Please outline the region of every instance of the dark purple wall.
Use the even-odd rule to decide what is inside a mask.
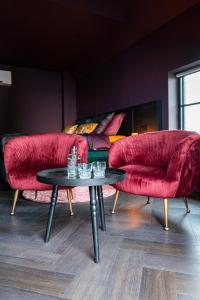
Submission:
[[[200,6],[197,6],[178,17],[147,38],[131,48],[123,52],[110,62],[100,67],[86,77],[78,81],[77,86],[77,99],[78,117],[81,117],[122,108],[156,100],[162,100],[163,106],[163,128],[168,128],[168,72],[172,70],[200,59]]]
[[[0,111],[1,115],[0,122],[0,134],[7,132],[15,132],[36,133],[62,131],[62,112],[61,89],[61,72],[46,71],[35,69],[0,66],[0,69],[12,70],[12,78],[13,84],[9,87],[0,86]],[[65,113],[65,120],[77,117],[73,115],[76,114],[76,97],[74,87],[74,81],[69,74],[64,78],[65,92],[64,102],[70,105],[71,111]]]
[[[70,125],[74,124],[76,119],[77,119],[77,115],[76,98],[76,84],[75,80],[71,77],[69,73],[66,71],[64,74],[64,100],[65,98],[64,107],[64,125]]]

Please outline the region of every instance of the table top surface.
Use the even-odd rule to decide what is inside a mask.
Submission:
[[[37,173],[37,180],[40,182],[48,184],[64,186],[100,186],[106,184],[113,184],[123,180],[126,178],[126,174],[125,170],[108,168],[105,173],[105,177],[100,178],[96,177],[92,177],[88,179],[80,179],[79,177],[75,178],[68,178],[67,172],[67,168],[58,168],[54,169],[50,169],[41,171]]]

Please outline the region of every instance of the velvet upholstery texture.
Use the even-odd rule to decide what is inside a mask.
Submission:
[[[138,136],[124,138],[114,143],[111,147],[109,154],[109,166],[115,168],[120,168],[127,171],[127,178],[123,181],[115,185],[116,189],[130,193],[161,198],[171,198],[187,196],[191,193],[197,190],[200,179],[200,135],[194,132],[178,130],[166,131],[162,131],[145,133]]]
[[[73,145],[77,146],[79,155],[82,162],[87,162],[88,148],[86,139],[83,136],[59,133],[50,133],[48,134],[42,134],[16,137],[6,143],[4,147],[4,157],[6,173],[10,186],[16,190],[43,190],[52,189],[52,186],[41,183],[37,181],[36,176],[37,172],[46,169],[64,167],[67,165],[67,156],[70,152]]]

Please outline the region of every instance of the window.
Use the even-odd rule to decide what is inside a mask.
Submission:
[[[180,85],[180,125],[181,129],[196,131],[200,133],[200,71],[196,71],[192,73],[188,72],[184,74],[178,74],[177,77],[179,77]]]

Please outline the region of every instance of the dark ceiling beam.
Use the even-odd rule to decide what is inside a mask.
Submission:
[[[121,5],[119,5],[119,1],[116,0],[114,4],[113,1],[91,0],[47,0],[50,2],[61,5],[66,8],[71,7],[86,12],[107,18],[124,23],[125,22],[127,21],[126,17],[121,8]]]

